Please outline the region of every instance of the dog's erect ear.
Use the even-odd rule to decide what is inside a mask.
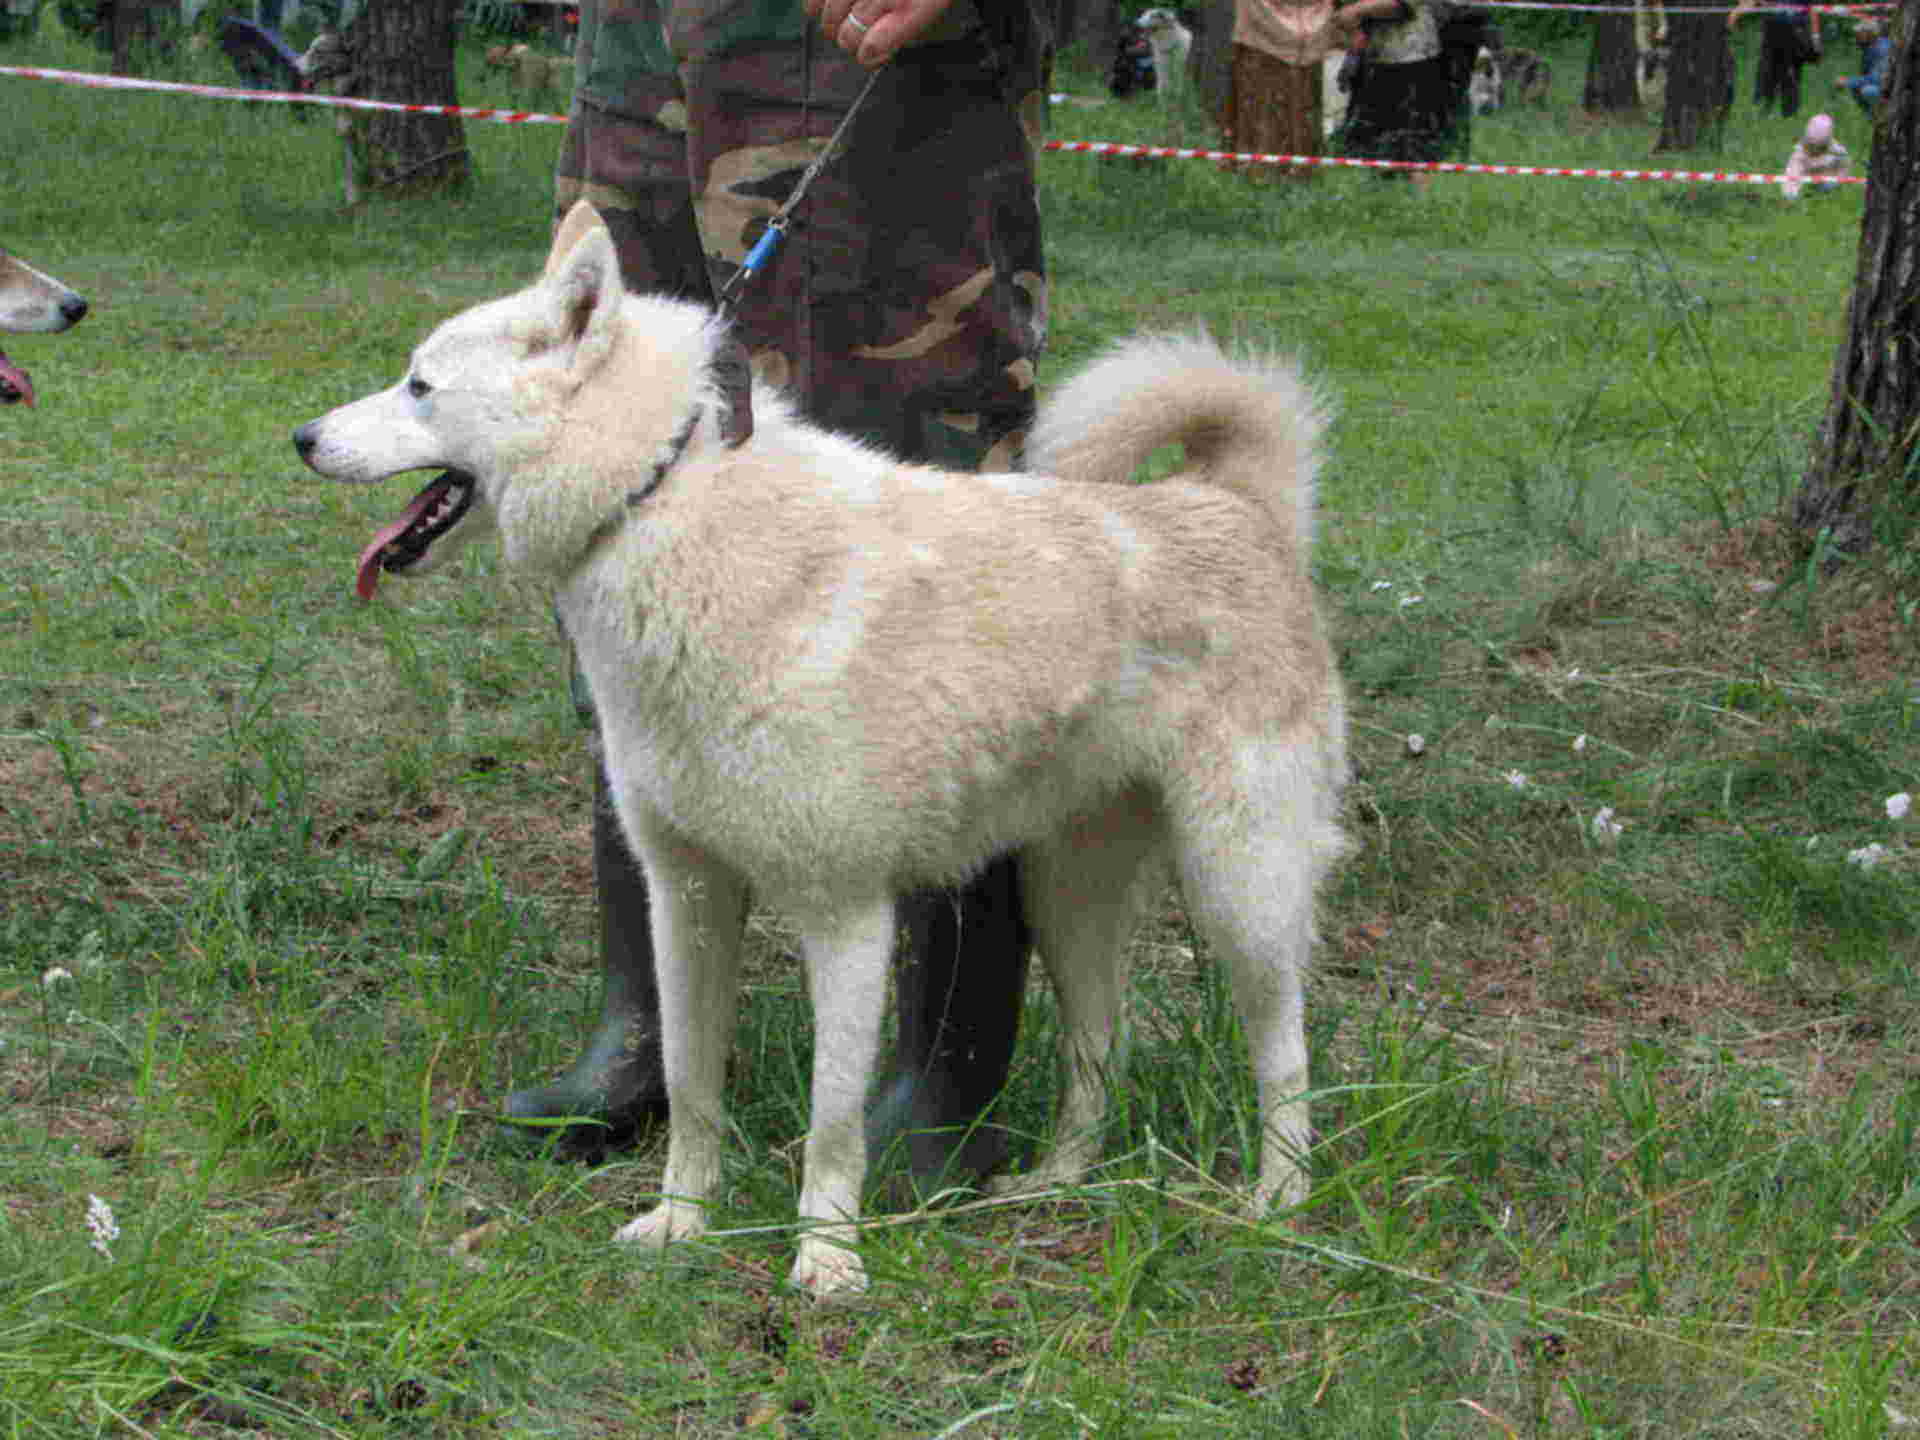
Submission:
[[[606,230],[605,221],[596,208],[586,199],[576,201],[556,227],[546,265],[545,274],[552,275],[584,236],[595,228]]]
[[[596,216],[565,254],[551,262],[540,286],[552,308],[547,344],[573,349],[569,369],[592,368],[607,353],[624,292],[617,253],[610,233]],[[582,207],[577,207],[568,217],[569,224]]]

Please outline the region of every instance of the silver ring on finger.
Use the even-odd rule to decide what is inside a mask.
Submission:
[[[845,18],[844,24],[853,26],[859,34],[865,35],[871,27],[867,23],[850,13]]]

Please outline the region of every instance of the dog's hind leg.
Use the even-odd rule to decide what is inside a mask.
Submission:
[[[1121,1022],[1127,968],[1124,948],[1139,914],[1150,869],[1147,863],[1160,847],[1161,831],[1155,808],[1145,796],[1133,792],[1026,853],[1024,886],[1028,916],[1061,1010],[1064,1086],[1047,1150],[1027,1173],[1000,1181],[995,1188],[1004,1193],[1043,1189],[1077,1182],[1099,1160],[1115,1042]]]
[[[1176,826],[1176,861],[1189,914],[1220,963],[1225,963],[1253,1064],[1263,1125],[1259,1173],[1249,1209],[1260,1216],[1275,1204],[1294,1205],[1305,1199],[1309,1181],[1303,1164],[1310,1145],[1308,1057],[1304,1023],[1304,984],[1313,934],[1315,880],[1326,858],[1338,849],[1330,824],[1322,819],[1311,785],[1303,780],[1284,796],[1265,795],[1260,825],[1236,823],[1241,817],[1216,813],[1195,824]]]
[[[746,911],[746,888],[734,871],[672,841],[651,837],[641,845],[650,892],[669,1114],[669,1147],[660,1203],[616,1232],[616,1242],[656,1248],[701,1234],[707,1227],[705,1202],[719,1179],[724,1128],[724,1077],[732,1037],[738,958]]]
[[[893,901],[884,895],[866,903],[842,906],[831,914],[800,921],[814,1021],[814,1051],[810,1122],[805,1148],[799,1215],[808,1228],[802,1235],[790,1283],[817,1296],[858,1293],[867,1287],[866,1274],[854,1245],[866,1171],[864,1108],[877,1057],[895,922]]]

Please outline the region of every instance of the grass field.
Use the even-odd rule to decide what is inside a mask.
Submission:
[[[1251,1090],[1222,988],[1171,898],[1137,946],[1133,1032],[1104,1169],[1082,1190],[1010,1206],[967,1195],[878,1216],[863,1240],[873,1295],[823,1308],[785,1291],[808,1058],[805,1002],[776,917],[760,915],[733,1079],[734,1135],[716,1237],[653,1262],[606,1244],[658,1179],[661,1145],[567,1166],[499,1136],[491,1107],[568,1059],[598,1005],[586,829],[590,779],[545,598],[480,553],[449,578],[352,600],[353,557],[403,495],[319,484],[294,460],[291,427],[398,374],[409,345],[446,312],[526,281],[542,256],[555,127],[471,125],[477,185],[460,203],[342,211],[332,127],[276,108],[0,80],[8,111],[5,244],[87,291],[95,313],[65,337],[7,339],[42,395],[0,425],[0,1435],[62,1436],[1450,1436],[1875,1437],[1920,1417],[1920,1202],[1914,1145],[1920,1118],[1920,852],[1891,797],[1920,789],[1913,655],[1920,580],[1901,515],[1869,561],[1833,575],[1807,563],[1778,527],[1823,403],[1858,238],[1858,188],[1791,206],[1763,187],[1452,176],[1425,193],[1358,173],[1259,187],[1200,163],[1043,158],[1054,332],[1043,382],[1134,325],[1189,325],[1299,351],[1339,399],[1317,564],[1354,702],[1353,856],[1329,887],[1310,1007],[1318,1143],[1310,1203],[1259,1225],[1235,1211]],[[1549,107],[1481,120],[1476,160],[1583,166],[1646,166],[1652,127],[1589,122],[1575,110],[1583,51],[1566,46]],[[1143,105],[1057,108],[1061,137],[1213,143],[1202,117]],[[1777,170],[1799,124],[1754,114],[1744,77],[1724,147],[1661,166]],[[1035,990],[1007,1113],[1037,1137],[1055,1092],[1051,1001]],[[97,67],[51,19],[0,63]],[[504,104],[473,44],[462,55],[463,98]],[[1866,128],[1835,101],[1842,136],[1865,171]],[[1095,69],[1068,64],[1062,88],[1097,95]]]

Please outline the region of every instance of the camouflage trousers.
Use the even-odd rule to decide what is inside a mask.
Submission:
[[[838,154],[815,178],[774,261],[736,297],[733,326],[758,376],[787,390],[814,421],[874,440],[904,457],[958,468],[1011,469],[1033,409],[1035,364],[1046,333],[1047,302],[1034,183],[1033,135],[976,41],[964,39],[908,50],[883,69]],[[867,73],[815,36],[797,44],[728,53],[629,78],[618,110],[576,98],[556,168],[556,213],[584,197],[599,207],[613,232],[628,287],[713,300],[842,120]]]

